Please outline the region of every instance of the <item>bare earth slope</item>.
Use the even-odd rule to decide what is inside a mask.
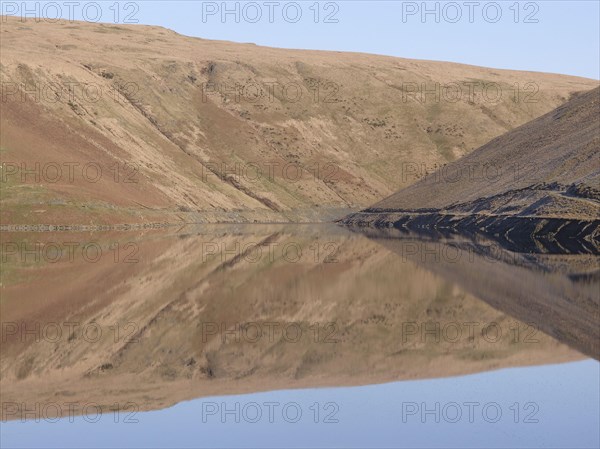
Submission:
[[[51,223],[106,223],[162,221],[240,221],[307,220],[333,216],[342,209],[363,207],[413,182],[421,173],[406,176],[397,169],[407,163],[426,167],[427,171],[463,156],[487,141],[545,113],[568,100],[573,94],[598,86],[596,81],[569,76],[492,69],[449,63],[421,61],[363,54],[279,49],[186,37],[160,27],[63,22],[51,23],[2,16],[0,38],[2,91],[0,134],[2,224]],[[438,90],[423,96],[413,90]]]

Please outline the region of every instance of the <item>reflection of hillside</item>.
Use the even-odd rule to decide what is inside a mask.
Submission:
[[[547,248],[539,247],[537,253],[522,253],[507,251],[503,242],[481,241],[476,242],[456,236],[443,236],[430,233],[424,241],[424,235],[402,233],[396,230],[366,231],[369,236],[385,247],[399,254],[406,260],[410,260],[468,291],[497,309],[524,322],[531,323],[547,334],[579,351],[596,359],[600,358],[600,266],[598,257],[591,255],[573,255],[547,252]]]
[[[45,234],[27,235],[27,241],[95,241],[108,247],[118,241],[122,249],[129,241],[138,245],[137,263],[114,263],[114,253],[108,251],[98,263],[76,262],[41,263],[26,267],[11,258],[2,267],[8,269],[2,285],[2,359],[0,364],[2,400],[21,403],[82,401],[103,404],[135,402],[143,409],[157,409],[195,397],[288,388],[369,384],[396,380],[451,376],[513,366],[569,361],[582,356],[540,332],[532,343],[513,336],[510,329],[526,327],[438,275],[383,248],[379,243],[336,227],[248,226],[219,226],[176,233],[152,233],[142,238],[127,234],[107,235]],[[23,323],[31,330],[38,322],[42,328],[52,322],[94,323],[104,331],[97,342],[86,341],[79,331],[51,341],[8,334],[5,323]],[[476,332],[453,341],[406,333],[408,322],[414,331],[432,323],[441,326],[467,322],[477,323]],[[494,321],[505,331],[496,343],[482,338],[481,328]],[[3,241],[24,240],[23,234],[3,234]],[[264,335],[257,339],[252,327],[259,326]],[[280,329],[290,327],[287,340]],[[215,330],[222,324],[228,335]],[[114,328],[121,330],[117,339]]]

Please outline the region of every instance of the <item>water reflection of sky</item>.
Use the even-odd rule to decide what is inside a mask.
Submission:
[[[398,382],[360,387],[291,390],[222,397],[203,398],[182,403],[168,409],[136,414],[137,423],[114,422],[115,416],[106,414],[93,424],[78,416],[71,422],[66,418],[56,422],[2,422],[1,447],[241,447],[249,448],[270,447],[499,447],[600,447],[600,364],[593,359],[565,364],[506,369],[452,378]],[[228,409],[235,410],[235,404],[239,403],[239,424],[235,412],[222,416],[223,401]],[[439,424],[435,411],[422,417],[423,402],[432,411],[439,402]],[[458,418],[456,406],[449,403],[458,403],[462,416]],[[294,423],[298,409],[302,410],[302,416]],[[315,414],[315,402],[319,405],[319,415]],[[125,414],[119,414],[118,421],[125,420]],[[257,413],[260,408],[262,415],[256,423]],[[503,415],[496,420],[498,408]],[[469,410],[474,413],[470,423]],[[282,416],[285,405],[287,416]],[[487,403],[486,414],[482,410]]]

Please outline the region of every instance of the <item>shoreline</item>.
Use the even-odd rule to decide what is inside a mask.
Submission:
[[[447,236],[458,234],[470,237],[481,235],[496,241],[504,248],[512,251],[527,252],[586,254],[600,255],[600,220],[586,220],[571,218],[501,215],[479,214],[450,214],[435,210],[417,211],[401,211],[368,209],[364,211],[352,214],[337,221],[338,224],[349,227],[384,229],[393,228],[418,234]]]

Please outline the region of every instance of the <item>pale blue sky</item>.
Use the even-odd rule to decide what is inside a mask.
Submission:
[[[119,2],[119,23],[128,17],[140,23],[165,26],[185,35],[279,47],[364,52],[420,59],[450,61],[491,67],[571,74],[600,79],[600,10],[598,1],[520,1],[517,8],[514,0],[494,2],[477,1],[470,23],[468,2],[426,2],[429,10],[439,5],[439,24],[432,13],[421,19],[421,2],[381,1],[353,1],[319,2],[317,9],[314,0],[297,2],[303,15],[294,23],[297,7],[287,1],[277,1],[273,9],[273,21],[269,20],[268,1],[246,2],[155,1]],[[114,0],[97,2],[102,5],[100,22],[112,22],[115,18]],[[222,4],[233,10],[239,5],[239,22],[232,13],[221,19]],[[83,6],[92,2],[80,1],[80,6],[74,7],[75,17],[81,19]],[[3,12],[15,5],[22,9],[21,2],[3,2]],[[63,16],[68,18],[68,8],[64,2],[58,1]],[[89,7],[88,16],[95,18],[94,7]],[[49,6],[45,12],[51,17],[56,14]],[[494,21],[498,8],[498,4],[501,17]],[[260,9],[261,18],[252,23]],[[45,2],[37,2],[43,12]],[[320,12],[315,24],[315,9]]]

